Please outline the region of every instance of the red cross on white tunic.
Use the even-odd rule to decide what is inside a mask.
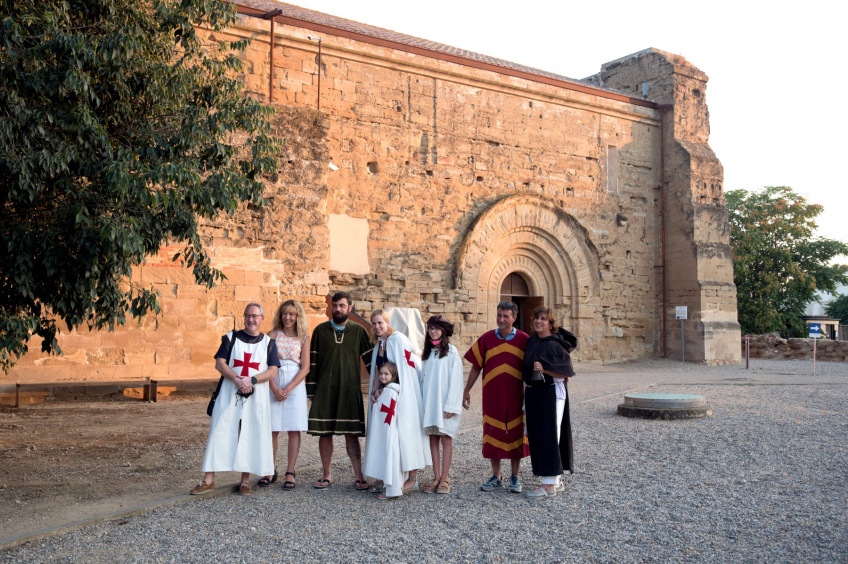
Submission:
[[[393,397],[388,408],[385,404],[381,405],[380,411],[387,414],[384,422],[389,425],[390,425],[394,415],[395,415],[396,400]]]
[[[258,362],[250,362],[251,357],[252,353],[248,352],[244,352],[244,361],[238,359],[234,360],[234,367],[242,367],[242,370],[240,376],[249,376],[249,369],[252,368],[258,370],[260,366]]]
[[[411,351],[407,350],[404,350],[404,354],[406,358],[407,363],[410,367],[415,368],[415,363],[412,361],[411,356]]]

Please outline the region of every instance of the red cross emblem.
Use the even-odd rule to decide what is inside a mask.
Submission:
[[[258,362],[250,362],[251,357],[252,353],[248,352],[244,352],[244,361],[238,359],[234,360],[234,367],[242,367],[242,370],[240,376],[249,376],[249,369],[252,368],[258,370],[260,366]]]
[[[384,422],[389,425],[390,425],[394,415],[395,415],[396,400],[393,398],[391,401],[390,406],[387,407],[384,403],[383,405],[382,403],[380,411],[387,414]]]
[[[415,368],[415,364],[411,359],[411,351],[407,350],[404,350],[404,353],[406,360],[407,363],[410,367]]]

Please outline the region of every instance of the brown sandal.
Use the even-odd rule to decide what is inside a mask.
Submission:
[[[450,479],[444,479],[440,481],[437,488],[435,492],[437,494],[448,494],[451,492]]]
[[[432,494],[436,493],[440,482],[435,480],[430,483],[425,485],[421,487],[421,492],[428,494]]]

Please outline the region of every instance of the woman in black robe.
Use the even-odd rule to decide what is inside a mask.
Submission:
[[[527,492],[528,497],[537,498],[553,496],[562,488],[561,475],[565,469],[573,474],[573,450],[567,387],[567,381],[574,373],[569,353],[577,347],[576,336],[557,326],[556,314],[549,308],[543,306],[535,309],[533,313],[534,333],[526,344],[522,368],[522,374],[526,385],[525,394],[525,418],[533,474],[541,477],[541,486]]]

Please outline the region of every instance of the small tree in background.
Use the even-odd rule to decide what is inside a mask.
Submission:
[[[809,203],[789,187],[767,187],[761,192],[735,190],[725,193],[730,219],[735,282],[737,290],[739,320],[743,332],[757,334],[779,331],[784,337],[806,335],[805,323],[801,318],[804,314],[807,304],[817,299],[816,290],[831,294],[839,285],[848,282],[848,266],[829,264],[836,256],[848,254],[848,245],[839,241],[813,236],[816,226],[815,219],[823,210],[822,206]]]
[[[186,243],[175,259],[191,267],[198,283],[210,286],[224,276],[212,267],[198,234],[198,218],[213,218],[220,211],[233,212],[241,202],[262,203],[262,174],[274,170],[277,146],[267,133],[272,110],[244,96],[235,75],[241,63],[231,52],[246,48],[246,42],[204,45],[195,29],[200,23],[220,31],[236,21],[235,7],[220,0],[2,0],[0,31],[0,259],[0,367],[7,371],[24,352],[33,333],[43,338],[42,351],[57,353],[57,318],[73,329],[81,325],[99,329],[125,323],[127,311],[135,318],[159,309],[155,291],[130,285],[131,268],[170,242]]]
[[[841,325],[848,325],[848,295],[841,295],[829,303],[825,308],[825,310],[828,316],[834,319],[839,319]]]

